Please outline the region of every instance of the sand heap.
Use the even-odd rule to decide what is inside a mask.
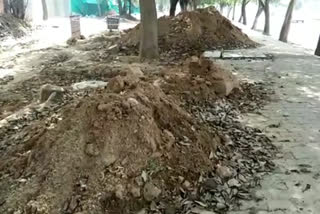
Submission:
[[[204,9],[198,9],[194,11],[180,13],[175,17],[162,17],[158,19],[159,29],[159,45],[162,52],[172,52],[178,54],[182,54],[186,53],[195,55],[205,50],[219,49],[224,48],[224,49],[245,48],[256,46],[256,43],[249,39],[247,35],[243,33],[240,29],[232,24],[229,20],[224,17],[213,7],[209,7]],[[122,38],[123,45],[129,47],[138,49],[140,37],[140,25],[137,25],[136,27],[128,31],[126,35]]]
[[[23,210],[27,213],[107,213],[128,213],[141,209],[149,201],[171,197],[179,192],[181,188],[189,188],[196,184],[201,174],[212,170],[214,166],[214,160],[208,158],[215,150],[220,138],[214,133],[210,132],[204,125],[200,126],[191,115],[179,107],[178,101],[170,98],[159,87],[140,79],[145,77],[134,74],[123,74],[110,80],[108,88],[67,109],[63,116],[63,120],[56,129],[41,132],[37,134],[16,152],[21,155],[1,158],[0,171],[12,175],[3,179],[0,186],[5,203],[0,207],[1,214],[6,212],[10,206],[14,211]],[[20,185],[9,188],[12,176],[20,179]]]

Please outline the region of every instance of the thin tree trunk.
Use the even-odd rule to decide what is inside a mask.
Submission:
[[[265,18],[265,24],[263,34],[268,35],[270,35],[270,10],[269,6],[270,0],[265,0],[264,8]]]
[[[228,7],[227,18],[229,18],[232,10],[232,6],[230,6]]]
[[[258,8],[253,24],[252,29],[255,30],[256,30],[257,26],[258,20],[264,9],[262,3],[261,5],[261,0],[259,0]]]
[[[131,17],[132,11],[132,0],[129,0],[129,14]]]
[[[288,40],[288,36],[290,28],[292,17],[292,15],[295,3],[295,0],[291,0],[288,7],[286,14],[281,31],[280,35],[279,40],[283,42],[287,42]]]
[[[176,7],[178,2],[178,0],[170,0],[170,16],[173,16],[171,17],[175,16]]]
[[[196,10],[198,6],[198,0],[192,0],[193,10]]]
[[[241,14],[242,12],[242,23],[245,25],[247,25],[246,8],[246,4],[247,4],[246,0],[243,0],[242,3],[241,12],[242,10]]]
[[[128,14],[127,11],[128,9],[127,4],[127,0],[124,0],[123,11],[123,15],[127,15]]]
[[[236,4],[236,0],[234,0],[233,3],[233,13],[232,20],[235,20],[235,14]]]
[[[8,13],[6,14],[10,13],[10,6],[8,0],[4,0],[4,13]]]
[[[101,18],[102,15],[101,4],[101,1],[99,0],[97,0],[98,14]]]
[[[140,46],[140,58],[143,59],[153,59],[158,58],[159,54],[158,49],[158,31],[157,14],[155,0],[139,0],[140,4],[141,19]]]
[[[122,4],[122,0],[117,0],[118,3],[119,13],[120,16],[123,15],[123,9]]]
[[[320,56],[320,35],[319,38],[316,50],[315,51],[315,55]]]
[[[42,2],[43,17],[43,20],[48,20],[48,11],[47,7],[46,0],[41,0]]]

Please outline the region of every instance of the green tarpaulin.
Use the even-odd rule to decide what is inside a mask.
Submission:
[[[113,0],[71,0],[71,5],[72,13],[84,16],[88,16],[92,15],[99,16],[99,11],[98,2],[100,2],[100,5],[101,15],[105,15],[106,14],[110,11],[114,11],[119,14],[119,9],[117,3]],[[132,9],[131,13],[140,13],[139,8],[134,5],[132,5]],[[127,5],[129,5],[129,0],[124,0],[127,1]]]

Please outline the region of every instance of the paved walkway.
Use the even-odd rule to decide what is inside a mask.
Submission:
[[[276,93],[274,100],[261,111],[262,115],[255,115],[251,114],[246,118],[249,124],[260,127],[269,135],[274,138],[275,144],[281,149],[282,153],[275,161],[278,166],[274,173],[266,176],[261,183],[261,187],[253,191],[255,200],[249,201],[244,201],[240,210],[228,212],[232,214],[310,214],[320,214],[320,208],[320,90],[320,58],[310,55],[308,50],[279,42],[263,36],[250,32],[246,32],[254,39],[266,45],[258,49],[256,53],[270,53],[274,56],[273,60],[260,61],[248,60],[224,61],[224,63],[232,66],[239,76],[255,81],[262,81],[270,84]]]

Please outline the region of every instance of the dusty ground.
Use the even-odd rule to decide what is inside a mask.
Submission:
[[[69,47],[53,47],[34,54],[21,54],[21,68],[30,72],[31,76],[18,75],[13,79],[2,79],[3,85],[1,89],[0,152],[0,213],[7,213],[105,213],[203,213],[205,209],[221,213],[238,208],[242,199],[252,199],[250,189],[258,185],[263,175],[273,170],[275,166],[271,160],[277,152],[270,139],[258,129],[244,125],[241,121],[243,113],[258,112],[272,96],[272,90],[263,84],[253,84],[236,80],[228,68],[224,69],[218,64],[195,57],[169,65],[163,62],[147,63],[140,63],[136,56],[129,56],[115,45],[120,35],[107,33],[88,40],[78,41]],[[61,86],[45,103],[38,103],[40,87],[48,83]],[[77,89],[73,84],[94,79],[94,86],[100,84],[100,88]],[[230,88],[220,86],[221,80],[227,80],[234,86]]]
[[[318,142],[320,138],[319,133],[319,115],[318,111],[319,107],[319,76],[318,72],[320,68],[319,58],[308,54],[308,51],[300,47],[290,45],[275,41],[267,37],[259,36],[251,32],[251,36],[260,43],[266,45],[256,50],[256,53],[271,53],[275,56],[273,61],[225,61],[224,64],[236,68],[238,75],[251,81],[263,82],[273,88],[276,93],[272,102],[265,106],[259,115],[255,114],[248,114],[246,118],[247,123],[251,126],[258,127],[274,139],[274,143],[283,152],[275,161],[277,167],[274,173],[271,173],[264,178],[261,183],[261,187],[254,190],[255,200],[244,202],[240,209],[237,209],[229,213],[236,214],[257,213],[262,214],[273,213],[277,214],[296,213],[318,213],[319,208],[319,147]]]

